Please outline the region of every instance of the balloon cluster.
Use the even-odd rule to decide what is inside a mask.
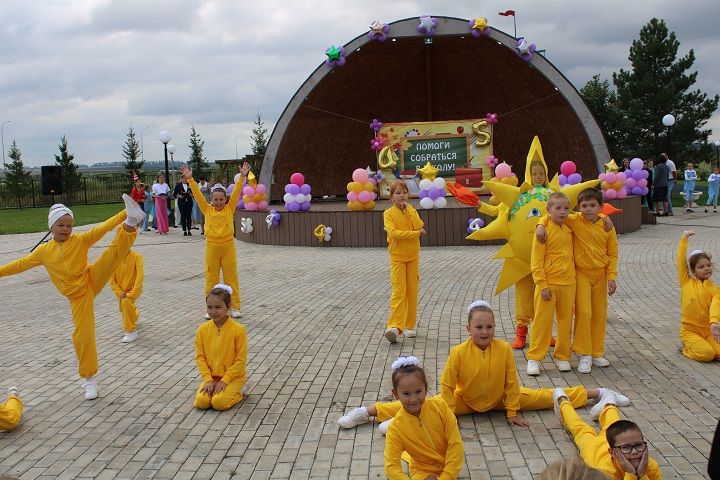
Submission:
[[[359,168],[353,172],[352,177],[353,181],[347,184],[348,194],[347,193],[348,207],[352,211],[373,210],[376,204],[375,201],[376,195],[374,191],[375,187],[374,179],[369,178],[367,170]]]
[[[432,16],[424,15],[420,17],[420,22],[417,27],[418,32],[425,35],[429,37],[434,35],[438,23],[437,19],[430,17]]]
[[[446,193],[445,187],[446,183],[444,179],[440,177],[438,177],[433,180],[428,179],[424,179],[419,182],[419,189],[420,207],[424,209],[437,208],[443,208],[447,205],[447,201],[445,197]]]
[[[524,61],[529,62],[531,61],[536,50],[536,44],[529,44],[523,37],[519,37],[517,41],[516,49],[518,54]]]
[[[281,218],[281,214],[274,209],[271,209],[269,215],[267,215],[265,220],[269,230],[272,226],[278,226],[279,223]]]
[[[311,207],[311,188],[308,184],[304,183],[304,176],[300,173],[293,173],[290,178],[290,183],[285,186],[285,194],[283,198],[285,202],[285,207],[288,212],[308,211]]]
[[[561,164],[560,170],[561,172],[558,179],[561,187],[578,184],[582,182],[582,177],[577,171],[575,163],[571,161],[566,161]]]
[[[498,115],[495,113],[487,113],[486,116],[486,120],[488,124],[492,125],[498,122]]]
[[[383,42],[387,39],[390,28],[390,26],[379,21],[375,19],[371,24],[369,28],[368,37],[372,40],[377,40]]]
[[[472,218],[468,219],[468,226],[466,230],[468,234],[471,234],[484,226],[484,222],[481,218],[477,217],[476,218]]]
[[[377,133],[382,127],[383,125],[382,121],[381,123],[376,117],[369,125],[371,129]]]
[[[328,67],[333,68],[337,66],[343,66],[346,61],[344,47],[337,48],[334,44],[324,51],[327,57],[325,62]]]
[[[495,175],[493,179],[495,181],[513,186],[517,186],[518,180],[517,176],[513,173],[509,164],[503,162],[496,165],[494,172]],[[499,205],[499,201],[494,195],[490,197],[489,202],[492,205]]]
[[[313,234],[322,244],[323,241],[328,242],[331,240],[332,228],[321,224],[314,229]]]
[[[254,230],[254,228],[252,224],[252,218],[241,218],[241,232],[249,234],[250,233]]]
[[[489,35],[489,26],[486,17],[480,17],[469,20],[469,24],[473,37],[478,38],[484,35],[485,36]]]
[[[642,196],[647,195],[648,191],[649,191],[647,179],[649,175],[648,171],[643,170],[643,161],[639,158],[634,158],[630,161],[629,170],[626,171],[625,188],[628,194]]]
[[[242,201],[243,201],[245,210],[253,211],[258,210],[263,211],[267,209],[268,205],[266,193],[266,189],[264,184],[257,184],[257,186],[253,187],[249,185],[245,186],[242,191],[243,193]]]
[[[601,173],[598,178],[601,180],[601,186],[603,193],[603,198],[608,199],[625,198],[628,193],[624,185],[627,177],[624,172],[608,172],[606,173]]]

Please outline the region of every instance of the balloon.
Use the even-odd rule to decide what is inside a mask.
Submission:
[[[294,201],[294,197],[292,194],[288,193],[286,193],[283,198],[283,199],[286,204],[290,203]]]
[[[365,169],[357,168],[352,174],[352,178],[355,182],[364,183],[368,181],[368,174],[366,170]]]
[[[561,165],[560,169],[561,173],[569,177],[571,175],[575,173],[576,173],[576,165],[571,161],[566,161],[561,164]]]
[[[630,177],[625,180],[625,187],[631,188],[635,186],[636,186],[636,182],[634,178],[630,178]]]
[[[635,180],[639,180],[643,178],[643,170],[632,170],[631,173],[632,178]],[[630,176],[627,177],[630,178]]]
[[[624,182],[620,180],[615,180],[617,181],[612,184],[614,190],[619,190],[624,187]]]
[[[666,115],[662,117],[662,123],[667,127],[673,126],[675,123],[675,117],[671,114],[666,114]]]
[[[613,199],[617,198],[618,193],[616,190],[612,189],[607,189],[609,190],[605,190],[604,193],[606,199]]]
[[[262,200],[258,202],[258,204],[257,208],[262,211],[266,210],[268,206],[268,202],[266,200]]]
[[[631,193],[633,195],[642,195],[642,187],[638,186],[634,186],[633,188],[632,186]]]
[[[568,182],[568,177],[564,174],[561,173],[558,177],[559,183],[559,184],[561,187],[566,185]]]
[[[605,175],[605,181],[611,184],[615,182],[616,180],[616,173],[612,172],[607,172]]]
[[[291,174],[290,181],[291,183],[298,186],[298,187],[305,183],[304,176],[300,173],[295,173]]]
[[[296,195],[300,193],[300,187],[297,185],[293,184],[289,184],[289,189],[285,190],[289,193],[293,195]]]
[[[621,181],[625,181],[627,177],[626,173],[624,172],[617,172],[616,175],[616,180]]]
[[[301,203],[300,206],[300,210],[304,212],[307,211],[309,211],[311,207],[311,203],[308,201]]]
[[[249,211],[254,211],[258,209],[258,207],[257,203],[253,202],[249,202],[245,205],[245,209]]]
[[[570,185],[574,185],[579,184],[582,180],[582,178],[580,174],[576,173],[572,173],[572,174],[568,176],[568,182]]]
[[[641,193],[643,196],[648,194],[649,190],[648,187],[642,187],[642,193]]]
[[[428,190],[420,190],[418,193],[420,199],[422,199],[428,197]]]
[[[617,198],[626,198],[627,196],[627,191],[624,187],[620,189],[617,194]]]
[[[599,173],[598,179],[603,180],[605,180],[606,175],[605,173],[601,173],[600,175]]]
[[[362,184],[363,190],[368,191],[370,191],[369,192],[374,190],[374,186],[369,182]]]
[[[368,182],[372,184],[374,186],[378,185],[377,184],[377,180],[374,178],[369,178]]]
[[[255,195],[255,190],[253,187],[249,186],[245,186],[242,191],[244,195],[250,197],[254,195]]]
[[[495,167],[495,177],[500,179],[508,177],[511,175],[511,166],[504,162],[502,163],[501,163]]]
[[[629,166],[631,170],[642,170],[643,166],[643,162],[642,159],[638,158],[634,158],[630,161]]]
[[[331,239],[331,235],[327,234],[324,236],[324,240],[326,241],[330,241]]]
[[[286,209],[291,212],[298,212],[300,209],[300,204],[297,203],[293,201],[286,204]]]
[[[648,183],[646,179],[639,179],[641,180],[637,180],[636,185],[642,188],[643,188],[647,187],[647,183]]]
[[[371,200],[372,200],[372,198],[370,192],[364,191],[363,191],[358,194],[358,200],[363,203],[365,203]]]
[[[305,202],[311,202],[312,200],[312,196],[310,194],[306,194],[305,197]]]
[[[434,200],[434,206],[437,208],[442,208],[446,207],[447,203],[447,201],[445,197],[439,197]]]
[[[266,194],[266,188],[264,184],[257,184],[257,185],[255,189],[257,193],[262,194]]]
[[[606,190],[611,188],[609,183],[605,181],[602,181],[601,184],[601,188],[602,190]]]
[[[311,189],[310,185],[306,184],[302,184],[300,187],[299,192],[303,194],[307,195],[311,193]]]
[[[428,190],[428,197],[432,199],[433,200],[437,199],[440,196],[439,191],[437,188],[433,187]]]
[[[348,202],[348,208],[351,210],[356,211],[361,209],[362,208],[362,204],[359,201],[355,200],[356,201],[352,201]]]
[[[371,201],[365,204],[365,209],[368,210],[372,210],[375,208],[376,204],[377,203],[373,200],[371,200]]]
[[[355,192],[350,191],[347,195],[347,199],[349,202],[353,202],[358,200],[358,194]]]
[[[305,200],[305,195],[298,193],[294,198],[295,202],[299,203],[303,203]]]
[[[420,200],[420,207],[424,209],[428,209],[432,208],[434,204],[433,200],[427,197]]]
[[[329,235],[332,234],[333,231],[331,227],[326,227],[325,229],[325,233]]]
[[[649,172],[645,170],[642,170],[642,177],[643,179],[647,179],[649,176]]]
[[[445,179],[440,177],[436,177],[432,182],[434,187],[438,189],[442,189],[445,187],[446,183]]]
[[[433,185],[431,180],[427,179],[424,179],[420,181],[418,186],[420,190],[429,190]]]

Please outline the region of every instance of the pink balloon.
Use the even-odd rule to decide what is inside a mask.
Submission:
[[[372,200],[372,197],[371,192],[365,191],[361,191],[358,195],[358,200],[362,203],[366,203]]]
[[[358,194],[355,192],[348,192],[347,196],[347,200],[351,202],[356,201],[358,201]]]
[[[605,180],[606,176],[606,174],[604,173],[600,173],[598,177],[598,179],[603,180]]]
[[[377,180],[374,178],[369,178],[368,181],[373,185],[377,185]]]
[[[639,179],[641,180],[637,180],[636,185],[642,188],[643,188],[647,187],[647,179]]]
[[[625,181],[627,177],[627,175],[623,172],[618,172],[616,175],[616,181],[619,180]]]
[[[258,210],[267,210],[268,206],[268,202],[264,200],[263,200],[259,202],[258,203],[258,207],[257,205]]]
[[[499,164],[495,167],[495,177],[499,179],[506,178],[511,176],[511,166],[504,162]]]
[[[370,201],[371,201],[375,200],[377,196],[375,192],[367,192],[371,194],[371,198]]]
[[[255,202],[249,202],[245,204],[245,208],[246,210],[253,211],[258,209],[258,204]]]
[[[618,193],[616,190],[612,189],[608,189],[603,191],[606,199],[613,199],[617,198]]]
[[[300,173],[295,173],[291,174],[290,181],[291,183],[300,186],[304,184],[305,182],[304,176]]]
[[[566,161],[561,164],[561,168],[560,169],[562,174],[569,176],[575,173],[576,171],[576,165],[571,161]]]
[[[257,184],[256,189],[256,193],[261,194],[265,194],[266,192],[266,188],[264,184]]]
[[[255,195],[255,190],[253,187],[249,186],[245,186],[242,191],[244,195],[250,197],[254,195]]]
[[[353,171],[352,177],[353,181],[360,183],[366,183],[368,180],[368,175],[366,170],[359,168]]]
[[[627,191],[624,187],[620,189],[617,194],[617,198],[626,198],[627,196]]]
[[[636,182],[634,178],[627,178],[625,181],[625,186],[631,188],[635,186],[636,184]]]
[[[609,183],[613,183],[617,180],[616,173],[612,172],[607,172],[605,175],[604,181],[608,182]]]

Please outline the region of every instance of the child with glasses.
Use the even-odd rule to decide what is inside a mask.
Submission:
[[[563,389],[555,388],[553,395],[555,406],[555,411],[564,427],[570,432],[582,458],[588,465],[601,471],[614,480],[662,480],[662,474],[656,461],[649,457],[647,445],[637,424],[628,420],[621,420],[614,393],[606,394],[591,410],[590,415],[593,420],[599,420],[601,431],[597,434],[594,428],[586,423],[579,417]]]

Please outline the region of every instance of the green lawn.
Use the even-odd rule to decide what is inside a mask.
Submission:
[[[6,209],[0,210],[0,235],[8,234],[42,232],[49,230],[47,224],[48,210],[47,206],[37,208],[15,209]],[[125,206],[121,203],[113,204],[81,205],[72,206],[74,217],[74,225],[77,226],[101,222],[122,210]]]

